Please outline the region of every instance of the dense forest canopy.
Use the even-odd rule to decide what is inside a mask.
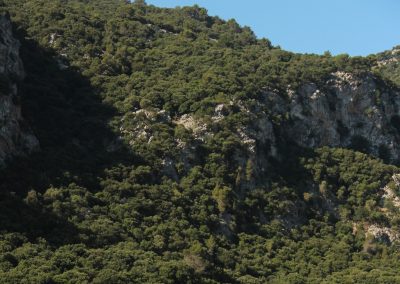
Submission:
[[[357,74],[372,73],[385,84],[394,88],[400,83],[397,66],[379,64],[385,54],[362,57],[298,54],[275,47],[266,39],[257,39],[251,29],[208,15],[205,9],[197,6],[168,9],[147,5],[144,1],[94,0],[0,0],[1,11],[9,13],[14,25],[14,33],[21,43],[20,52],[27,76],[19,87],[24,118],[40,140],[41,150],[26,157],[13,158],[0,173],[0,278],[2,283],[391,283],[400,282],[398,241],[373,237],[367,233],[374,228],[396,232],[400,224],[399,209],[394,201],[381,199],[385,187],[399,195],[399,185],[391,179],[400,169],[377,158],[349,149],[332,148],[304,149],[279,136],[281,123],[289,118],[275,114],[262,103],[266,90],[272,90],[287,100],[291,92],[309,81],[321,87],[333,72],[340,71]],[[279,157],[266,157],[268,166],[260,172],[237,129],[247,128],[256,117],[252,110],[261,108],[271,120],[281,148]],[[221,119],[214,113],[222,104]]]

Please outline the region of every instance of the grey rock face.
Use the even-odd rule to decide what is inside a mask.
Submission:
[[[249,108],[240,101],[232,102],[227,105],[220,104],[215,107],[215,114],[211,118],[210,122],[206,123],[189,115],[184,115],[173,122],[191,130],[196,141],[205,142],[207,137],[213,136],[212,126],[222,122],[225,118],[228,107],[233,106],[250,115],[251,119],[247,124],[238,128],[235,133],[243,148],[236,151],[232,158],[243,172],[241,180],[246,180],[250,188],[253,181],[268,174],[269,158],[281,160],[283,147],[279,143],[289,142],[307,148],[316,148],[326,146],[333,147],[354,148],[391,161],[399,161],[400,153],[400,91],[393,86],[389,86],[371,73],[356,74],[343,72],[334,72],[320,87],[313,83],[304,84],[295,91],[290,89],[283,95],[275,90],[265,90],[260,99]],[[245,177],[246,169],[251,169],[253,178]],[[180,147],[187,151],[188,147]]]
[[[398,159],[400,154],[399,140],[400,136],[400,95],[399,91],[380,84],[379,80],[371,74],[358,75],[342,72],[337,72],[332,75],[323,88],[319,88],[313,83],[303,85],[297,92],[291,91],[287,102],[277,94],[271,93],[267,94],[267,103],[273,114],[289,117],[288,121],[281,128],[285,136],[294,141],[301,146],[314,148],[323,146],[364,148],[368,152],[376,156],[381,156],[385,154],[393,160]]]
[[[20,43],[13,37],[11,23],[7,14],[0,17],[0,165],[4,164],[4,161],[11,156],[24,154],[38,148],[39,144],[37,139],[29,130],[22,127],[23,123],[20,105],[18,105],[18,90],[17,86],[18,82],[24,78],[24,69],[19,54]]]

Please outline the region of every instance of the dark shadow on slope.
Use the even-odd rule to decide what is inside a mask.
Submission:
[[[51,245],[60,245],[70,243],[78,242],[78,229],[72,224],[66,220],[57,216],[53,213],[44,211],[40,203],[36,203],[33,201],[27,202],[18,196],[4,192],[0,192],[0,229],[2,233],[8,232],[13,233],[17,232],[22,233],[28,238],[34,241],[39,237],[45,238]]]
[[[39,140],[41,150],[26,157],[15,158],[9,162],[7,168],[0,172],[1,191],[6,194],[0,197],[0,218],[2,231],[13,231],[24,232],[33,237],[57,238],[62,231],[76,232],[73,225],[39,208],[33,208],[22,201],[31,190],[43,192],[51,186],[66,186],[72,182],[93,192],[99,189],[99,179],[105,169],[117,164],[141,164],[141,159],[128,150],[122,143],[115,150],[110,150],[109,146],[119,140],[109,127],[109,121],[117,113],[113,108],[102,103],[99,93],[75,67],[61,68],[56,54],[50,50],[46,50],[40,47],[35,41],[26,39],[23,31],[19,31],[19,38],[22,44],[20,52],[27,76],[19,87],[23,114],[24,118]],[[68,239],[73,240],[73,236]]]

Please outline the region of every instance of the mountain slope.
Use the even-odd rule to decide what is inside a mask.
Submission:
[[[2,9],[10,13],[14,24],[14,33],[21,43],[20,52],[27,76],[19,88],[23,111],[41,145],[41,151],[26,157],[15,158],[1,173],[1,245],[0,279],[10,283],[266,283],[398,282],[399,169],[395,166],[399,153],[399,89],[376,69],[377,57],[322,56],[295,54],[273,47],[268,40],[256,38],[250,29],[240,27],[237,23],[208,16],[205,10],[196,6],[173,9],[160,9],[140,1],[131,4],[125,1],[2,0]]]

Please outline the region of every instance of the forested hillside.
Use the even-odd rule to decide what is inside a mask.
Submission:
[[[257,39],[251,29],[208,15],[206,10],[197,6],[172,9],[157,8],[142,1],[98,0],[0,0],[0,11],[13,22],[13,35],[21,43],[19,55],[24,66],[25,78],[17,83],[24,124],[37,138],[41,147],[29,154],[11,156],[0,171],[0,283],[396,283],[400,282],[400,171],[398,167],[400,150],[400,93],[397,67],[382,63],[386,53],[364,57],[297,54],[275,47],[266,39]]]

